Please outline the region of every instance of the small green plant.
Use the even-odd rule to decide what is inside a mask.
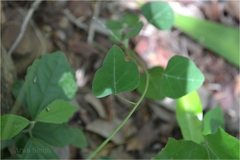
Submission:
[[[125,61],[123,49],[115,45],[110,49],[105,58],[102,66],[95,74],[92,85],[92,90],[95,96],[99,98],[107,96],[111,94],[115,95],[134,106],[128,115],[123,121],[109,137],[87,158],[92,159],[108,142],[112,138],[131,116],[143,99],[145,97],[155,100],[160,100],[167,96],[176,100],[176,115],[184,140],[179,141],[170,138],[166,146],[154,159],[216,159],[239,158],[239,147],[240,141],[226,133],[222,128],[224,128],[224,119],[220,107],[210,111],[203,117],[201,101],[196,90],[204,83],[204,76],[202,73],[190,59],[180,56],[173,56],[169,61],[166,68],[156,67],[147,69],[143,63],[128,46],[129,39],[135,36],[139,33],[143,26],[136,15],[124,15],[122,19],[118,21],[108,21],[106,25],[111,34],[110,39],[114,42],[119,43],[122,47],[131,61],[127,62]],[[149,22],[159,29],[166,30],[172,27],[174,20],[174,13],[170,6],[164,2],[150,2],[142,6],[142,13]],[[136,89],[142,94],[138,102],[132,102],[120,96],[119,92],[127,92]],[[138,66],[143,68],[144,73],[140,76],[138,70]],[[217,114],[219,116],[213,116]]]
[[[87,143],[84,134],[80,129],[68,126],[66,123],[68,120],[77,109],[77,107],[70,104],[69,101],[72,100],[77,90],[73,71],[70,67],[66,58],[62,52],[56,52],[54,53],[45,55],[40,59],[35,60],[33,64],[28,68],[26,77],[25,78],[25,82],[21,81],[17,82],[13,87],[13,94],[18,97],[13,108],[13,113],[1,116],[1,140],[2,148],[8,147],[11,151],[12,154],[10,158],[33,159],[58,159],[57,155],[49,145],[57,147],[63,147],[70,144],[76,147],[81,148],[86,147]],[[20,103],[24,106],[23,111],[23,115],[26,117],[15,115],[19,109]]]

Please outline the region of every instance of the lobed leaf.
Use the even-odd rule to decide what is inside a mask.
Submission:
[[[118,47],[115,44],[109,51],[106,56],[104,60],[103,65],[96,73],[94,77],[92,86],[92,90],[95,96],[99,98],[104,97],[111,94],[117,94],[121,92],[125,92],[130,91],[136,88],[139,83],[139,74],[137,66],[134,62],[126,62],[124,59],[124,54],[122,50]]]
[[[148,22],[152,24],[157,28],[163,30],[167,30],[171,28],[174,22],[174,13],[172,9],[168,3],[164,2],[149,2],[142,6],[142,10],[141,8],[142,13],[148,21]]]
[[[160,84],[162,76],[162,74],[164,71],[164,69],[163,68],[158,66],[159,67],[155,67],[148,70],[149,78],[149,85],[145,96],[150,99],[157,100],[162,100],[164,97],[161,92],[161,88]],[[144,73],[140,78],[140,82],[137,88],[138,92],[142,94],[145,88],[146,82],[146,74]]]
[[[70,128],[70,130],[72,133],[72,137],[71,144],[76,147],[79,148],[83,148],[87,147],[87,141],[85,136],[81,130],[77,128]]]
[[[180,56],[176,55],[177,56],[174,56],[170,59],[164,72],[162,75],[161,88],[161,93],[165,96],[176,99],[181,97],[197,89],[203,84],[204,80],[204,76],[202,73],[191,60],[185,57]]]
[[[15,115],[10,114],[6,114],[2,116],[1,117],[1,138],[0,140],[4,140],[9,139],[15,136],[27,126],[30,124],[30,121],[23,117]]]
[[[72,105],[68,102],[66,102],[62,100],[55,100],[50,104],[41,112],[37,118],[37,119],[39,122],[52,123],[60,123],[67,122],[68,120],[78,108],[77,107]]]

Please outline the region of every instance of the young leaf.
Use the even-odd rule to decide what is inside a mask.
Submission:
[[[61,124],[56,124],[37,122],[39,123],[36,123],[32,131],[33,136],[38,138],[53,146],[59,147],[63,147],[71,143],[72,143],[72,132],[69,128],[65,123]]]
[[[131,27],[135,25],[139,20],[139,19],[138,15],[130,14],[124,14],[122,18],[121,22],[123,25],[123,27]]]
[[[93,80],[93,85],[92,89],[95,96],[99,98],[104,97],[111,94],[117,94],[121,92],[125,92],[130,91],[136,88],[139,83],[139,74],[137,66],[134,62],[125,62],[124,58],[124,54],[122,50],[118,47],[114,45],[109,51],[106,56],[102,66],[96,73]]]
[[[62,99],[68,101],[72,99],[77,89],[77,85],[76,85],[74,76],[73,71],[70,67],[68,62],[66,58],[62,52],[56,52],[52,54],[45,54],[41,59],[35,60],[31,67],[28,69],[25,83],[27,84],[26,92],[28,107],[29,112],[34,120],[44,108],[49,104],[56,99]]]
[[[222,129],[221,130],[220,126],[216,134],[211,134],[204,136],[203,136],[207,146],[211,149],[211,150],[218,158],[219,159],[240,159],[240,141],[234,137],[228,134]]]
[[[207,134],[215,134],[220,126],[222,128],[224,129],[225,127],[225,122],[221,107],[219,107],[221,106],[217,107],[208,111],[204,116],[203,119],[203,129],[202,134],[206,135]]]
[[[77,107],[72,105],[68,102],[66,102],[62,100],[56,100],[54,101],[46,107],[46,109],[42,111],[39,115],[37,119],[39,122],[52,123],[60,123],[67,122],[68,120],[77,109]]]
[[[108,29],[115,30],[119,30],[123,28],[123,27],[122,23],[114,20],[111,20],[107,21],[106,25]]]
[[[28,141],[26,145],[23,150],[23,152],[21,156],[21,159],[59,159],[59,158],[53,150],[53,149],[49,147],[46,143],[37,138],[33,137],[31,137]]]
[[[141,10],[143,15],[145,16],[149,23],[153,24],[156,28],[163,30],[167,30],[171,28],[174,22],[174,13],[172,9],[168,3],[164,2],[149,2],[144,5]]]
[[[180,56],[173,56],[169,61],[167,65],[166,69],[162,75],[161,88],[162,95],[172,98],[176,99],[181,97],[195,90],[201,86],[203,84],[204,80],[204,76],[202,73],[190,59]]]
[[[176,140],[171,138],[170,137],[167,144],[165,147],[153,160],[162,159],[209,159],[207,151],[204,147],[198,144],[191,141],[180,140]]]
[[[13,137],[19,133],[21,131],[27,126],[30,124],[30,121],[23,117],[15,115],[10,114],[6,114],[2,116],[1,117],[1,138],[0,140],[4,140],[9,139]]]
[[[149,76],[149,84],[148,89],[145,96],[150,99],[157,100],[161,100],[165,97],[161,94],[161,88],[160,83],[162,76],[163,71],[164,73],[164,69],[161,67],[155,67],[148,70]],[[140,82],[137,88],[138,92],[143,93],[144,89],[145,89],[146,81],[146,74],[143,74],[140,78]]]
[[[125,35],[123,39],[129,39],[136,36],[137,35],[138,35],[141,30],[143,26],[143,23],[142,22],[138,22],[138,23],[134,25],[132,29]]]
[[[199,143],[203,142],[202,134],[201,129],[202,131],[202,107],[200,99],[198,94],[197,91],[195,91],[182,97],[176,100],[176,114],[177,120],[181,130],[181,132],[184,138],[184,140],[191,140],[195,142],[201,144]]]
[[[80,129],[76,128],[70,128],[70,130],[72,133],[72,139],[71,144],[76,147],[79,148],[83,148],[87,147],[87,141],[83,133]]]

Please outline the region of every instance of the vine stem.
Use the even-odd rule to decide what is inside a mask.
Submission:
[[[132,56],[134,60],[136,60],[138,64],[142,67],[146,75],[146,85],[143,93],[139,100],[137,101],[133,108],[127,116],[122,122],[113,132],[97,149],[86,159],[89,160],[90,160],[95,157],[98,152],[111,140],[114,135],[118,132],[131,116],[137,108],[142,101],[145,96],[146,93],[148,88],[149,82],[149,75],[146,67],[139,57],[138,57],[130,50],[126,48],[126,45],[125,48],[127,52],[127,54],[128,54]]]

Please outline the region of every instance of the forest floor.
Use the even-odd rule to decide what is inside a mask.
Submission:
[[[72,159],[84,159],[103,142],[121,122],[131,110],[132,106],[113,96],[97,99],[93,94],[91,90],[93,77],[97,69],[101,67],[104,57],[113,44],[108,38],[109,32],[102,26],[107,20],[114,19],[118,19],[125,13],[132,13],[140,15],[140,18],[144,21],[143,17],[140,13],[140,8],[135,1],[60,1],[57,0],[53,1],[43,1],[35,11],[22,40],[12,54],[12,58],[15,68],[17,79],[24,79],[27,67],[37,58],[45,54],[60,50],[64,52],[76,74],[78,89],[76,96],[72,103],[78,106],[79,109],[70,120],[69,124],[81,128],[84,132],[88,141],[88,148],[82,150],[70,146],[66,153]],[[217,106],[221,106],[226,120],[226,131],[239,139],[239,106],[240,84],[240,76],[238,68],[229,63],[225,60],[202,46],[175,27],[168,31],[160,31],[156,29],[151,25],[145,23],[144,30],[139,36],[131,40],[131,45],[135,47],[135,51],[143,60],[148,68],[155,66],[159,66],[166,67],[169,59],[174,55],[179,55],[186,56],[193,60],[205,76],[205,81],[199,92],[203,104],[204,112]],[[98,156],[107,156],[118,159],[149,159],[155,156],[166,144],[169,137],[177,139],[182,139],[181,133],[176,121],[174,110],[174,101],[170,99],[166,99],[163,101],[156,101],[145,99],[127,123],[101,151]],[[175,11],[191,16],[205,19],[233,27],[239,28],[239,1],[211,1],[185,0],[170,3]],[[25,16],[33,1],[1,1],[1,34],[2,44],[8,52],[18,35]],[[132,101],[137,101],[141,95],[135,91],[121,94],[122,96]],[[98,21],[92,19],[93,15]]]

